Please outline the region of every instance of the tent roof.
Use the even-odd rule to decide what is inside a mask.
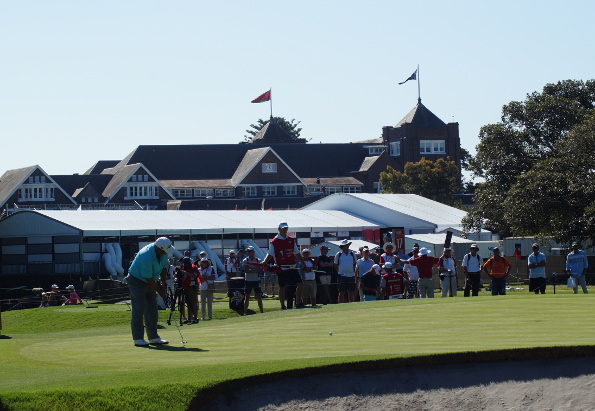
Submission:
[[[139,235],[246,233],[276,233],[279,221],[287,221],[291,231],[307,232],[312,231],[355,231],[379,228],[379,224],[373,220],[361,218],[342,211],[330,210],[308,210],[250,211],[220,210],[167,211],[163,210],[152,211],[140,210],[79,210],[75,211],[57,210],[35,211],[22,211],[12,215],[3,221],[21,218],[30,218],[30,213],[35,213],[48,219],[82,231],[84,236]]]
[[[327,210],[331,209],[344,211],[363,216],[374,216],[374,219],[389,227],[402,226],[406,228],[433,228],[438,231],[445,228],[456,227],[461,227],[463,218],[467,213],[462,210],[413,194],[356,194],[338,193],[321,199],[302,208],[302,210]]]

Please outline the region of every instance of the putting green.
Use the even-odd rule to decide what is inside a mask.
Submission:
[[[389,357],[527,347],[592,344],[595,333],[595,323],[585,320],[585,314],[593,310],[595,300],[589,295],[551,295],[537,296],[524,294],[499,297],[456,298],[374,302],[333,305],[298,310],[276,311],[242,317],[202,322],[198,325],[180,327],[187,344],[183,347],[177,327],[166,325],[167,312],[160,312],[160,336],[171,341],[169,346],[147,348],[133,347],[128,326],[86,328],[83,321],[79,330],[38,334],[16,334],[9,339],[0,340],[3,354],[0,370],[0,392],[21,390],[107,388],[121,385],[124,380],[130,385],[161,384],[181,379],[201,380],[230,378],[228,366],[223,375],[218,375],[217,368],[226,364],[244,370],[242,376],[257,364],[289,364],[296,367],[317,363],[327,363]],[[86,316],[92,311],[70,307],[68,314],[76,316],[77,310]],[[10,334],[10,316],[4,315],[5,333]],[[114,308],[100,307],[95,312]],[[60,310],[54,310],[55,315],[61,315]],[[279,304],[271,301],[267,305]]]

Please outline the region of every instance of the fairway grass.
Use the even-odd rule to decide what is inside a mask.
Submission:
[[[595,300],[591,295],[551,294],[539,295],[519,293],[513,295],[492,297],[398,300],[332,305],[296,310],[278,311],[278,301],[264,301],[267,312],[243,317],[227,310],[225,302],[215,303],[215,314],[222,318],[180,328],[187,345],[182,344],[176,326],[165,324],[169,312],[160,311],[160,336],[171,341],[169,346],[145,348],[133,347],[129,326],[129,313],[124,306],[102,305],[92,311],[81,307],[60,307],[7,312],[2,314],[3,334],[11,338],[1,339],[0,400],[13,409],[42,409],[40,399],[49,395],[60,399],[62,409],[72,409],[63,402],[77,404],[71,408],[105,409],[116,404],[118,409],[164,409],[185,409],[197,391],[227,380],[302,368],[389,358],[521,348],[594,345],[595,325],[585,315],[593,311]]]

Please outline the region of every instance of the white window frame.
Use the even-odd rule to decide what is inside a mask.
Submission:
[[[420,140],[420,154],[446,154],[445,147],[445,140]]]
[[[397,142],[391,142],[390,145],[390,155],[395,157],[400,155],[401,142],[399,141]]]
[[[192,198],[193,196],[194,190],[190,188],[178,188],[176,189],[172,189],[172,194],[173,194],[175,198]]]
[[[297,186],[293,185],[289,186],[283,186],[283,196],[297,196]]]
[[[373,147],[368,147],[368,154],[371,155],[379,155],[386,150],[386,147],[384,146],[371,146]]]
[[[46,184],[45,185],[39,184],[35,184],[31,185],[27,184],[22,186],[18,191],[18,201],[55,201],[55,193],[54,186]]]
[[[361,186],[344,186],[343,188],[343,192],[346,193],[362,193]]]
[[[264,186],[262,187],[263,197],[273,197],[277,196],[277,186]]]
[[[235,190],[232,188],[217,188],[213,191],[215,192],[215,197],[222,197],[227,198],[234,197],[235,195]]]
[[[245,197],[253,197],[257,196],[257,186],[245,186],[243,187],[242,188],[242,195]]]
[[[126,194],[124,199],[159,199],[159,189],[158,185],[135,184],[126,186]]]
[[[343,190],[342,186],[326,186],[325,189],[325,193],[328,195],[336,193],[342,193],[343,191]]]
[[[214,191],[213,189],[201,188],[197,188],[199,189],[194,189],[194,197],[198,198],[209,197],[213,197],[214,195]]]
[[[377,194],[381,193],[382,188],[380,182],[373,182],[373,192]]]

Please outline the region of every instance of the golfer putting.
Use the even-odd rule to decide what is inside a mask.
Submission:
[[[131,328],[134,345],[138,347],[146,347],[150,345],[162,345],[170,343],[158,335],[157,330],[158,314],[157,293],[166,301],[167,297],[165,288],[168,265],[168,254],[180,254],[172,245],[171,240],[165,237],[160,237],[153,243],[149,244],[140,250],[135,257],[130,267],[128,276],[126,277],[130,292],[132,309],[131,310]],[[148,338],[148,342],[144,339],[145,329]]]

